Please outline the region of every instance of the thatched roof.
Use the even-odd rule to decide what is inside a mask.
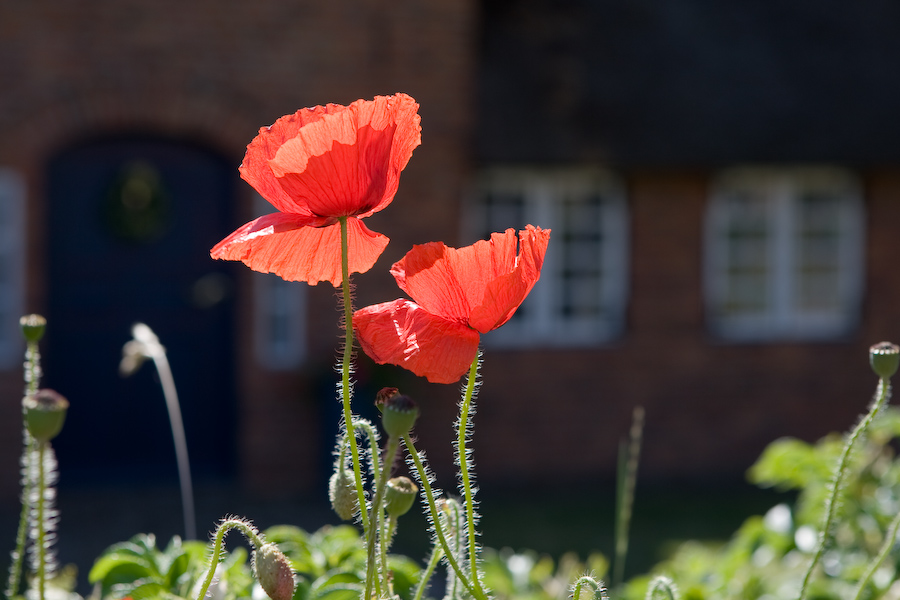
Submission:
[[[900,163],[900,4],[894,0],[875,0],[858,3],[815,0],[487,0],[484,14],[476,146],[478,159],[487,162],[602,160],[629,166],[707,166],[739,161],[835,161],[857,164]]]

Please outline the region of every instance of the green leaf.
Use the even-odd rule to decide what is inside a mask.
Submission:
[[[136,585],[124,586],[116,586],[115,594],[121,593],[128,596],[134,600],[147,600],[153,598],[158,598],[165,595],[167,590],[161,583],[154,581],[138,581]]]
[[[155,575],[153,566],[143,557],[128,553],[112,553],[102,555],[94,564],[88,576],[89,582],[94,583],[102,581],[107,585],[119,582]]]
[[[388,558],[389,567],[393,574],[393,586],[395,593],[404,598],[408,598],[412,596],[412,590],[418,582],[421,575],[422,570],[417,563],[408,557],[396,555],[390,555]]]
[[[181,577],[187,573],[190,562],[189,556],[186,552],[182,552],[174,557],[168,570],[165,575],[164,581],[167,588],[174,589],[177,585]]]
[[[330,600],[339,600],[343,598],[344,592],[349,590],[354,592],[358,596],[363,587],[359,584],[363,581],[356,573],[340,570],[332,570],[312,583],[309,595],[310,600],[315,599],[323,599],[328,596]],[[329,596],[334,592],[341,592],[333,597]]]

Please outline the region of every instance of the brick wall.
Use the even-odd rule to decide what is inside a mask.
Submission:
[[[456,222],[456,204],[463,178],[471,114],[472,57],[475,16],[472,2],[443,0],[386,2],[377,0],[335,0],[327,2],[192,2],[127,0],[98,7],[79,2],[40,1],[2,5],[0,15],[0,164],[20,170],[28,180],[28,311],[41,311],[44,305],[46,248],[42,178],[47,159],[60,147],[94,135],[145,132],[204,144],[232,159],[236,167],[257,129],[300,107],[328,102],[347,103],[356,99],[405,91],[420,101],[425,143],[413,157],[390,216],[372,219],[371,227],[395,239],[392,251],[442,235],[447,222]],[[240,444],[241,470],[245,481],[277,493],[309,487],[321,446],[316,421],[320,402],[310,369],[332,365],[338,332],[333,290],[322,285],[311,292],[315,320],[309,354],[324,357],[301,374],[272,374],[256,367],[249,353],[249,322],[243,321],[239,329]],[[19,423],[17,400],[0,404],[0,492],[8,496],[16,490]],[[251,217],[252,193],[242,183],[240,212],[235,227]],[[240,314],[250,314],[250,281],[244,277],[239,293]],[[0,387],[20,392],[19,371],[0,374]],[[385,274],[370,277],[374,285],[393,286]],[[392,256],[384,256],[378,267],[391,264]]]

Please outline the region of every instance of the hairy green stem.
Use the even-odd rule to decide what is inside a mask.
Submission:
[[[469,370],[467,383],[460,410],[457,434],[457,446],[461,483],[463,489],[466,509],[466,518],[470,569],[472,574],[472,582],[477,591],[484,595],[478,570],[478,552],[475,527],[475,514],[472,483],[469,471],[469,457],[466,445],[469,421],[469,412],[472,404],[480,360],[480,351],[474,358]]]
[[[382,579],[386,577],[384,550],[383,544],[379,542],[379,551],[378,561],[376,561],[376,536],[383,539],[383,533],[384,496],[387,480],[390,474],[390,470],[399,448],[399,440],[391,435],[388,440],[384,456],[383,467],[377,479],[375,496],[370,510],[371,512],[369,522],[376,524],[376,530],[367,539],[367,554],[366,599],[371,597],[372,586],[374,582],[376,592],[381,595],[382,585],[387,581],[380,581],[375,573],[378,564],[382,564]]]
[[[380,507],[377,513],[378,519],[378,551],[381,568],[383,590],[389,590],[390,581],[387,558],[387,548],[393,536],[396,519],[387,517],[387,523],[384,506],[386,485],[391,475],[392,469],[399,447],[399,439],[391,437],[388,441],[388,446],[384,461],[376,497],[377,501],[376,506]]]
[[[885,535],[882,546],[877,556],[875,557],[858,583],[853,600],[859,600],[863,597],[863,593],[870,579],[888,556],[893,548],[900,526],[900,513],[893,519]]]
[[[378,436],[375,431],[375,429],[370,422],[364,419],[354,419],[354,427],[365,432],[368,439],[369,448],[373,449],[370,455],[372,459],[370,467],[372,478],[377,481],[381,472],[381,462],[379,453],[374,450],[378,448]]]
[[[341,380],[341,391],[343,407],[343,417],[350,445],[354,478],[357,491],[360,512],[364,533],[367,538],[371,535],[362,478],[359,451],[354,430],[351,406],[351,394],[350,371],[352,359],[353,333],[352,315],[353,315],[349,276],[348,243],[347,216],[339,217],[341,241],[342,297],[343,301],[345,338],[342,361]]]
[[[614,589],[624,580],[624,570],[629,544],[629,530],[633,507],[643,429],[644,411],[643,407],[634,407],[632,422],[629,434],[629,442],[620,444],[620,458],[618,468],[616,502],[614,562],[612,580],[612,585]]]
[[[658,600],[660,597],[663,600],[678,600],[678,592],[673,580],[665,576],[659,575],[650,582],[647,593],[645,597],[646,600]]]
[[[409,434],[404,434],[403,440],[412,459],[425,495],[435,532],[446,559],[457,576],[472,596],[478,600],[487,600],[486,594],[479,588],[474,587],[464,573],[459,564],[454,557],[440,523],[440,516],[435,502],[434,493],[429,481],[427,472]]]
[[[16,545],[12,555],[12,562],[10,566],[9,580],[6,595],[9,600],[18,594],[18,588],[22,574],[28,527],[28,517],[31,509],[30,500],[32,496],[32,483],[30,462],[35,453],[35,441],[28,431],[24,427],[24,448],[22,460],[23,475],[22,484],[22,503],[18,528],[16,538]]]
[[[207,575],[200,589],[197,600],[204,600],[213,579],[218,564],[225,534],[230,530],[237,527],[249,541],[253,544],[256,549],[260,548],[264,543],[261,536],[257,532],[250,524],[245,521],[238,519],[226,519],[221,522],[214,535],[213,542],[213,547],[210,558],[210,563]]]
[[[443,555],[443,550],[438,546],[434,546],[431,556],[425,570],[423,571],[414,595],[413,600],[421,600],[424,593],[433,574]]]
[[[874,400],[867,415],[861,420],[848,437],[841,454],[831,487],[826,506],[826,514],[819,537],[818,546],[811,562],[807,569],[802,582],[798,599],[802,600],[805,596],[812,573],[824,554],[830,531],[833,525],[839,503],[838,499],[843,483],[850,457],[856,441],[864,434],[889,397],[891,388],[889,378],[881,377],[879,381]]]
[[[601,581],[596,580],[592,577],[585,575],[578,579],[573,586],[571,597],[574,600],[581,600],[581,592],[584,586],[591,587],[594,599],[598,596],[603,599],[610,599],[606,588]]]
[[[6,593],[8,600],[10,600],[18,594],[18,586],[21,578],[27,533],[27,528],[29,509],[29,504],[27,500],[30,494],[30,485],[25,481],[22,493],[23,499],[16,539],[16,545],[12,555],[8,585]],[[25,457],[31,455],[31,440],[26,440]]]
[[[37,479],[35,487],[37,493],[35,511],[36,538],[35,542],[37,555],[36,575],[38,586],[38,600],[44,600],[46,593],[46,531],[44,514],[45,510],[45,485],[46,477],[44,460],[47,442],[37,441]]]
[[[25,412],[23,406],[23,468],[26,474],[23,478],[22,504],[14,551],[12,552],[8,584],[6,594],[9,600],[18,594],[18,588],[21,578],[27,538],[28,520],[30,509],[30,498],[32,494],[32,485],[28,463],[35,450],[35,442],[25,426]],[[39,349],[38,342],[29,340],[26,345],[24,368],[25,392],[26,397],[35,395],[39,387],[41,374]]]

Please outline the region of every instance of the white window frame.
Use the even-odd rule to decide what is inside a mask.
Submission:
[[[25,218],[26,186],[24,178],[16,170],[0,167],[0,262],[7,277],[0,279],[0,368],[21,368],[24,345],[19,324],[19,320],[23,312],[24,301],[25,265]]]
[[[808,166],[788,168],[744,167],[723,171],[713,181],[705,226],[705,291],[708,324],[712,333],[721,339],[740,342],[767,341],[809,341],[838,339],[852,332],[858,326],[864,278],[864,209],[861,184],[851,172],[841,168]],[[798,267],[800,244],[796,237],[799,199],[807,193],[822,193],[839,199],[837,262],[833,263],[837,276],[837,296],[834,308],[806,309],[798,305],[799,283]],[[725,307],[728,296],[730,203],[735,194],[752,194],[764,199],[764,218],[767,231],[765,265],[766,292],[763,309],[729,313]]]
[[[257,363],[269,371],[285,371],[294,369],[302,365],[307,356],[307,286],[301,282],[286,281],[274,274],[253,272],[254,319],[253,326],[254,351]],[[256,215],[274,212],[273,206],[257,195],[255,203]],[[283,325],[283,329],[276,335],[272,327],[277,321]]]
[[[498,329],[483,336],[484,345],[498,348],[567,347],[602,345],[618,337],[624,328],[628,291],[628,215],[623,183],[615,175],[606,170],[595,168],[553,168],[496,167],[483,170],[467,199],[463,223],[463,238],[469,242],[484,238],[487,231],[501,231],[530,224],[552,231],[540,279],[524,303],[522,313]],[[577,316],[562,314],[563,290],[563,263],[564,217],[561,213],[561,199],[568,195],[595,194],[602,198],[601,219],[598,230],[601,241],[599,289],[597,293],[601,306],[601,314]],[[483,200],[489,193],[505,193],[522,196],[524,222],[499,222],[488,215],[488,208]]]

